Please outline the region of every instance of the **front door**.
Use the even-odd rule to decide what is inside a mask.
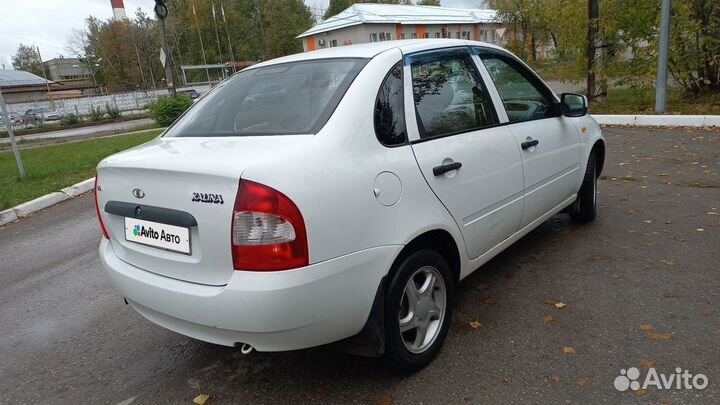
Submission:
[[[406,115],[413,150],[419,166],[427,182],[461,229],[470,258],[476,258],[518,230],[523,210],[523,173],[520,152],[514,137],[507,126],[500,126],[496,110],[478,71],[468,47],[450,49],[413,54],[405,58],[406,88],[412,89],[412,98],[408,93],[406,98],[414,103]]]
[[[571,119],[561,116],[554,94],[533,73],[517,60],[506,53],[484,48],[475,48],[482,62],[492,80],[503,103],[509,122],[508,127],[520,145],[525,178],[524,211],[521,227],[525,226],[548,212],[577,192],[583,170],[578,166],[581,159],[581,150],[579,134]]]

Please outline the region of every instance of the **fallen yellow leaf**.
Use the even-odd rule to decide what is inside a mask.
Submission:
[[[704,232],[704,229],[702,228],[697,228],[696,231],[699,232]]]
[[[641,388],[639,389],[634,391],[634,395],[637,396],[644,396],[646,394],[646,390],[645,390]]]
[[[556,318],[550,315],[546,316],[544,316],[543,319],[545,323],[549,323],[555,321],[556,319]]]
[[[655,341],[664,340],[670,340],[672,337],[672,333],[648,333],[647,337],[652,340],[657,340]]]
[[[576,354],[576,352],[574,348],[572,347],[564,347],[563,350],[564,353],[568,355]]]
[[[652,331],[653,329],[654,328],[650,325],[641,325],[640,328],[643,331]]]
[[[554,375],[549,377],[550,380],[556,383],[559,383],[561,380],[560,376],[556,375]]]
[[[481,327],[482,326],[480,322],[476,321],[471,321],[473,322],[469,322],[469,324],[472,328],[477,329]]]
[[[584,378],[579,378],[576,380],[576,384],[581,387],[587,385],[588,379],[583,377]]]
[[[566,305],[565,303],[559,302],[554,304],[556,308],[561,309],[565,307]]]
[[[557,301],[553,298],[549,298],[545,299],[544,303],[550,305],[554,305],[556,302]]]
[[[640,361],[639,362],[641,367],[646,368],[653,368],[655,365],[654,361],[649,360],[645,359],[640,359]]]
[[[709,309],[701,309],[699,312],[701,315],[708,316],[712,314],[712,311]]]
[[[204,405],[209,399],[210,398],[209,395],[204,394],[200,394],[193,399],[193,403],[197,404],[198,405]]]
[[[376,403],[379,405],[390,405],[394,402],[392,397],[388,395],[382,395],[378,397]]]
[[[485,304],[490,305],[494,305],[498,302],[494,299],[489,297],[484,300],[484,302]]]

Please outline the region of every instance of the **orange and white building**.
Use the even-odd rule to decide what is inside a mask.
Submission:
[[[302,39],[304,51],[361,43],[391,40],[425,38],[451,38],[475,40],[502,45],[506,44],[506,26],[498,21],[496,11],[485,9],[463,9],[429,6],[400,5],[361,3],[352,6],[297,36]]]

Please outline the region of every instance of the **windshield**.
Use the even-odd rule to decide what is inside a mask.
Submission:
[[[206,137],[225,136],[314,134],[324,126],[352,81],[368,60],[362,59],[327,59],[287,63],[252,69],[241,72],[222,83],[194,106],[174,125],[167,132],[165,136],[174,137]]]

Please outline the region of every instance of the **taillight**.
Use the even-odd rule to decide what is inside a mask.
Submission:
[[[309,261],[306,230],[303,218],[297,206],[286,196],[273,188],[247,180],[241,180],[235,202],[232,221],[231,237],[233,265],[236,270],[269,271],[292,269],[308,265]]]
[[[98,199],[98,177],[96,174],[94,186],[94,192],[93,190],[94,195],[96,211],[101,229],[104,237],[107,239],[110,239],[106,228],[103,221],[100,211]]]

